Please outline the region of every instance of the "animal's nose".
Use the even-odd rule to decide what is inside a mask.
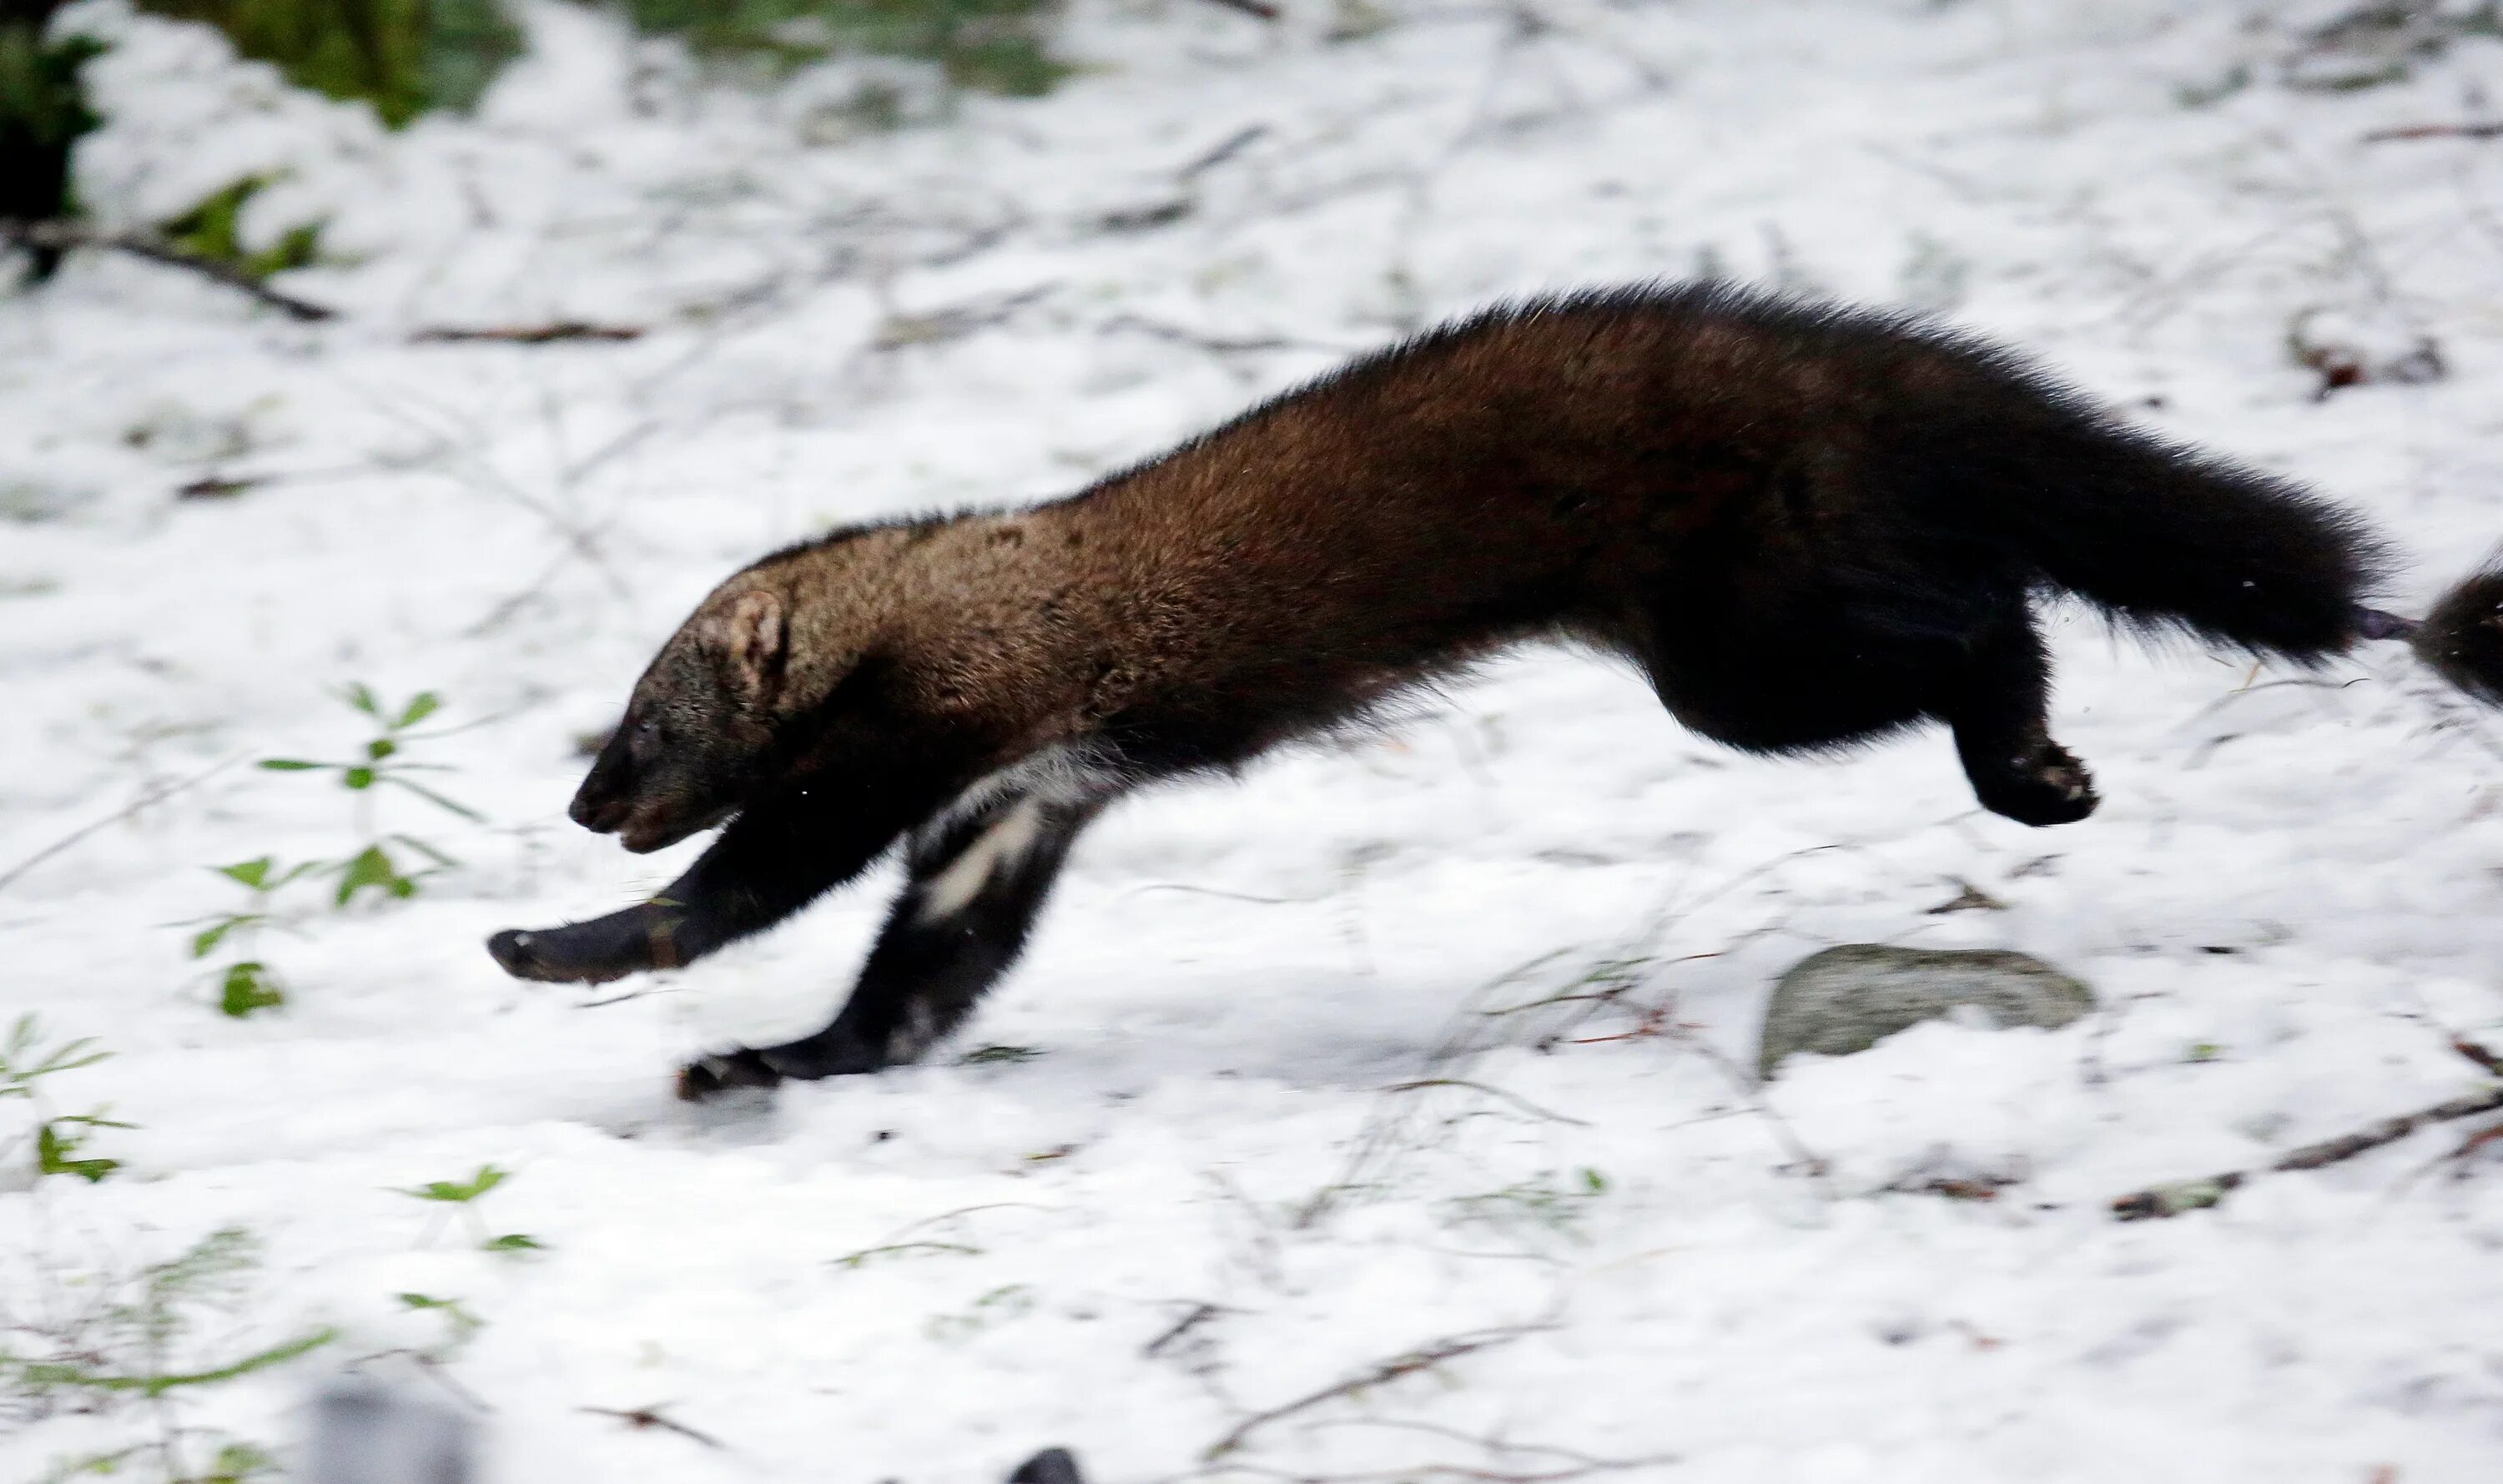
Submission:
[[[609,832],[616,828],[625,811],[617,800],[600,797],[587,787],[575,795],[568,808],[568,815],[578,825],[597,833]]]

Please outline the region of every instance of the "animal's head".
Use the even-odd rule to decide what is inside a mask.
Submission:
[[[727,820],[776,768],[784,725],[791,656],[789,599],[773,583],[743,573],[713,593],[667,643],[636,684],[622,722],[598,756],[568,809],[572,820],[595,832],[615,832],[630,852],[656,851]]]

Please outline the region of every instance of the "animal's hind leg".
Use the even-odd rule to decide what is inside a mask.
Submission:
[[[1980,803],[1992,811],[2030,826],[2040,826],[2074,822],[2092,813],[2099,801],[2086,766],[2049,736],[2047,715],[2049,682],[2046,651],[2029,609],[2021,596],[1976,637],[1961,673],[1951,683],[1939,713],[1952,728],[1960,759]]]
[[[912,1061],[964,1020],[977,1000],[1014,962],[1078,833],[1109,801],[1101,795],[1073,800],[1026,791],[1001,794],[972,814],[946,821],[913,835],[907,849],[909,882],[894,903],[849,999],[828,1027],[791,1043],[706,1058],[681,1070],[678,1093],[691,1101],[727,1088],[873,1071]]]

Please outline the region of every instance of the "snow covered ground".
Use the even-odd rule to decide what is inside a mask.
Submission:
[[[579,735],[606,725],[649,649],[732,566],[833,521],[1062,492],[1398,333],[1507,292],[1709,270],[1933,310],[2031,348],[2155,426],[2305,478],[2374,512],[2414,559],[2395,606],[2417,606],[2503,533],[2503,144],[2358,141],[2372,129],[2492,116],[2503,43],[2472,37],[2386,86],[2314,93],[2279,86],[2278,63],[2332,6],[2043,1],[1286,6],[1278,26],[1189,0],[1079,6],[1067,49],[1097,66],[1042,102],[969,101],[953,124],[840,141],[840,71],[759,95],[713,87],[569,5],[531,8],[537,48],[469,118],[384,134],[358,111],[286,91],[204,34],[94,4],[83,14],[120,46],[93,71],[114,120],[80,162],[102,218],[145,222],[249,170],[288,172],[252,206],[257,232],[326,217],[334,265],[285,281],[343,316],[304,326],[185,275],[91,255],[0,314],[0,870],[173,783],[187,785],[0,884],[0,1007],[116,1053],[49,1085],[54,1112],[112,1104],[114,1178],[0,1185],[0,1304],[20,1311],[242,1225],[266,1258],[235,1313],[195,1337],[210,1362],[331,1325],[322,1357],[188,1395],[186,1422],[283,1441],[321,1367],[368,1355],[485,1400],[495,1480],[987,1481],[1052,1442],[1114,1484],[1193,1474],[1337,1479],[2477,1481],[2503,1475],[2503,1168],[2439,1164],[2459,1125],[2170,1223],[2114,1224],[2107,1202],[2146,1183],[2235,1167],[2479,1085],[2449,1034],[2503,1039],[2503,722],[2469,714],[2392,653],[2310,683],[2191,651],[2150,655],[2061,615],[2059,734],[2099,770],[2102,813],[2042,834],[1977,812],[1939,735],[1827,764],[1738,759],[1680,732],[1628,675],[1560,654],[1527,654],[1391,736],[1275,759],[1242,783],[1140,797],[1086,839],[1025,966],[933,1065],[694,1110],[668,1096],[688,1053],[814,1027],[845,989],[887,878],[686,973],[583,993],[506,980],[480,939],[618,906],[675,873],[566,824]],[[1816,947],[1849,941],[2021,947],[2090,979],[2107,1008],[2058,1034],[1928,1026],[1857,1058],[1796,1064],[1759,1098],[1740,1075],[1771,978]],[[461,860],[407,901],[331,911],[318,883],[288,887],[256,943],[291,1003],[234,1021],[176,925],[241,904],[217,863],[340,858],[380,830],[415,833]],[[371,735],[339,690],[445,696],[405,755],[485,823],[251,761],[346,756]],[[2437,336],[2451,377],[2314,399],[2286,334],[2303,312],[2368,337]],[[0,1432],[5,1477],[154,1435],[138,1406]],[[412,344],[414,330],[573,320],[649,327],[631,344]],[[511,1172],[467,1217],[397,1193],[491,1164]],[[1472,1339],[1485,1345],[1248,1428],[1258,1413]],[[1942,1177],[2013,1181],[1989,1203],[1892,1192]],[[584,1409],[654,1407],[720,1445]],[[257,482],[228,499],[173,498],[205,476]],[[2005,909],[1933,913],[1971,883]]]

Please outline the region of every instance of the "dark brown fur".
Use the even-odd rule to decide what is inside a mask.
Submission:
[[[1839,749],[1928,719],[1946,722],[1983,804],[2031,825],[2082,819],[2096,801],[2084,769],[2049,737],[2045,658],[2029,605],[2038,590],[2072,590],[2137,626],[2170,626],[2309,665],[2383,629],[2361,600],[2381,558],[2358,520],[2288,484],[2126,430],[2003,353],[1894,320],[1787,304],[1706,287],[1591,295],[1493,312],[1370,358],[1078,495],[1035,509],[858,527],[769,556],[717,589],[657,658],[573,806],[576,819],[649,850],[737,815],[720,842],[660,899],[589,924],[495,940],[498,961],[531,978],[597,979],[694,957],[797,910],[908,834],[911,879],[844,1015],[806,1041],[699,1063],[685,1089],[869,1069],[910,1057],[953,1025],[1013,958],[1072,838],[1114,794],[1146,780],[1237,765],[1277,743],[1366,714],[1391,695],[1525,638],[1560,638],[1629,657],[1689,726],[1736,747],[1773,753]]]

